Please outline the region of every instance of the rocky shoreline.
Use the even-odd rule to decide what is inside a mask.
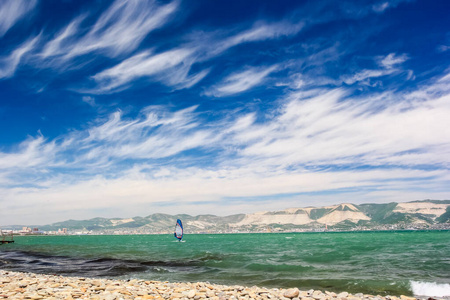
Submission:
[[[315,290],[301,291],[297,288],[289,289],[269,289],[257,287],[231,286],[212,284],[206,282],[188,283],[174,283],[133,279],[127,280],[98,279],[78,277],[66,277],[62,276],[15,272],[0,270],[0,299],[91,299],[108,300],[131,299],[181,299],[185,300],[194,299],[261,299],[328,300],[412,300],[417,298],[403,296],[387,296],[356,294],[351,294],[344,292],[338,294],[327,291],[323,292]]]

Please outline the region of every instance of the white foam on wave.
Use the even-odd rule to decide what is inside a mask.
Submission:
[[[414,295],[418,296],[422,296],[439,297],[450,296],[450,284],[441,284],[430,282],[410,281],[411,287],[412,290]]]

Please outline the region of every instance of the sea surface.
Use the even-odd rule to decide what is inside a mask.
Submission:
[[[450,231],[394,231],[390,232],[350,232],[239,234],[186,234],[183,242],[177,242],[172,235],[52,236],[16,236],[14,244],[0,245],[0,269],[6,270],[88,277],[101,277],[127,279],[133,278],[177,282],[189,282],[206,281],[219,284],[286,288],[297,287],[302,290],[317,289],[338,292],[365,293],[378,295],[411,295],[442,296],[450,295]]]

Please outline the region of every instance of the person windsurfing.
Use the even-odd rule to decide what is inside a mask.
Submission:
[[[183,227],[182,223],[180,219],[177,219],[175,227],[174,237],[177,239],[181,242],[181,241],[183,237]]]

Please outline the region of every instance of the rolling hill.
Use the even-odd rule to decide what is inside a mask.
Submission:
[[[157,213],[142,217],[136,217],[123,219],[119,218],[95,218],[87,220],[69,220],[39,227],[44,231],[56,231],[61,228],[66,228],[71,232],[87,232],[111,234],[116,233],[163,233],[172,232],[176,219],[181,218],[185,225],[186,232],[243,232],[266,231],[314,230],[327,228],[329,230],[380,229],[427,228],[435,227],[440,224],[450,227],[450,200],[423,200],[403,203],[361,204],[359,205],[347,203],[321,207],[291,208],[279,211],[261,212],[250,214],[239,214],[227,216],[203,215],[195,216],[185,215],[172,215]]]

